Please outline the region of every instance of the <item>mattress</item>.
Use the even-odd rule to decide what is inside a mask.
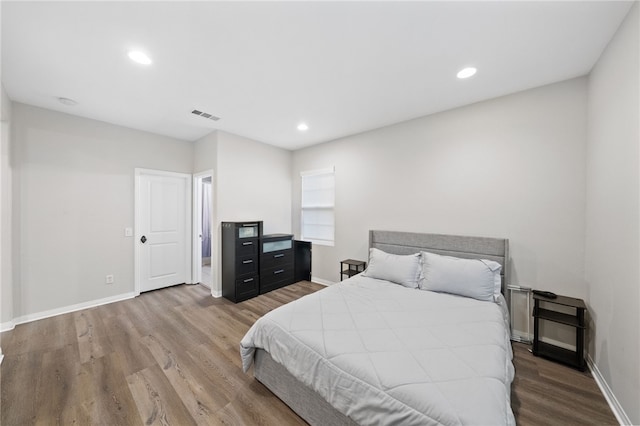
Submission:
[[[504,299],[494,303],[441,293],[412,289],[388,282],[359,275],[299,299],[270,312],[258,320],[245,335],[240,344],[243,367],[246,373],[252,364],[255,348],[262,348],[301,382],[318,393],[339,411],[360,424],[447,425],[472,424],[515,424],[510,402],[510,388],[514,373],[509,335],[508,314]]]

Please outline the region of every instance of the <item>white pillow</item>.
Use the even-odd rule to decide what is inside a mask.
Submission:
[[[420,266],[420,253],[408,255],[399,255],[391,254],[375,248],[370,249],[368,266],[362,275],[367,277],[390,281],[411,288],[418,288],[421,273]]]
[[[501,279],[500,274],[502,266],[496,261],[476,259],[465,259],[448,256],[444,256],[427,252],[422,252],[422,277],[420,289],[450,293],[485,301],[497,301],[501,293]]]

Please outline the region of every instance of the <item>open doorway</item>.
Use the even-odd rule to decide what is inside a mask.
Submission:
[[[214,247],[212,243],[213,209],[213,192],[212,185],[213,173],[213,171],[194,174],[194,245],[193,249],[194,255],[193,269],[194,279],[194,283],[198,283],[207,287],[211,288],[213,284],[213,264],[212,259]]]

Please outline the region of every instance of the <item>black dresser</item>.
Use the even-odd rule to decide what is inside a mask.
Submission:
[[[260,294],[294,283],[294,264],[293,235],[287,234],[272,234],[270,235],[265,235],[261,238],[260,245]]]
[[[259,264],[260,240],[262,233],[262,221],[254,221],[250,222],[222,222],[222,296],[236,303],[259,295],[260,290],[260,268]]]
[[[263,235],[263,221],[254,221],[250,222],[222,222],[222,296],[236,303],[240,302],[298,281],[311,279],[311,243],[303,241],[294,241],[292,234],[277,234]]]

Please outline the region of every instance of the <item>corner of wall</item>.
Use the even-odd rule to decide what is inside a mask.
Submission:
[[[7,323],[11,323],[14,315],[13,306],[13,286],[12,243],[13,239],[12,232],[12,163],[11,159],[12,117],[12,102],[6,93],[4,86],[0,84],[1,107],[0,114],[1,127],[0,144],[0,242],[0,322],[3,326]]]
[[[640,4],[636,1],[589,74],[588,87],[588,118],[586,167],[585,244],[584,264],[587,301],[590,312],[588,362],[595,378],[618,420],[624,424],[640,424],[640,367],[637,361],[640,357],[640,266],[637,261],[640,256],[640,147],[640,54]]]

